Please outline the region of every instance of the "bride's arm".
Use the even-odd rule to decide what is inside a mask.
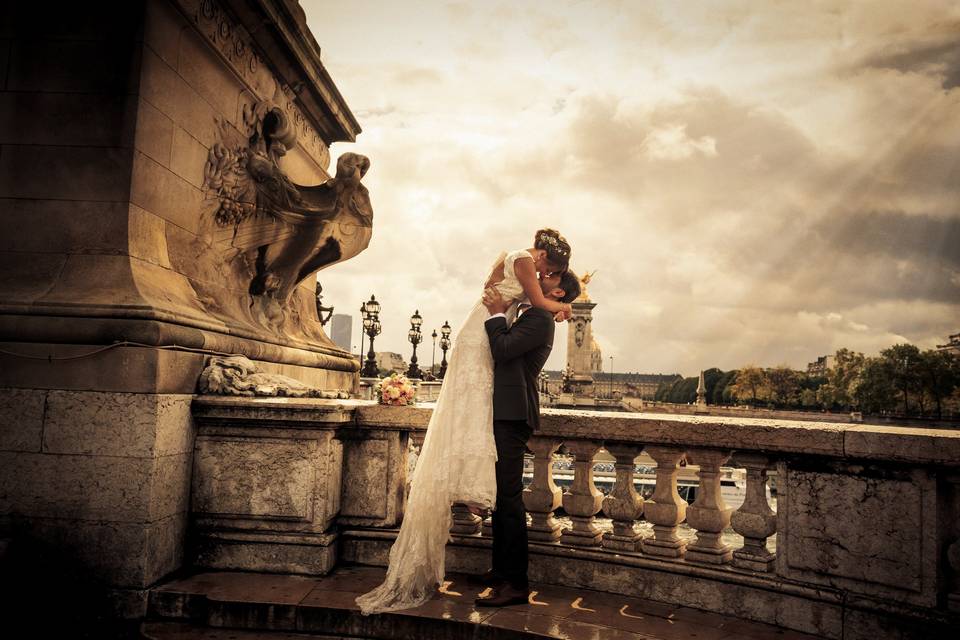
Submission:
[[[563,303],[545,298],[541,289],[532,258],[517,258],[514,264],[514,272],[532,306],[545,310],[553,314],[562,313],[569,319],[572,315],[572,306],[568,303]]]

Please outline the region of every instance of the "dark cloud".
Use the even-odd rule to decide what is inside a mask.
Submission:
[[[886,45],[865,57],[862,63],[864,67],[891,69],[903,72],[931,74],[941,78],[942,87],[947,91],[960,85],[960,23],[956,23],[944,29],[948,34],[937,36],[922,36],[916,39],[898,42]]]
[[[921,215],[892,212],[857,212],[842,217],[839,221],[829,220],[819,221],[811,233],[822,241],[829,243],[837,250],[865,257],[872,256],[889,260],[907,260],[928,267],[943,266],[960,271],[960,216],[944,219]]]

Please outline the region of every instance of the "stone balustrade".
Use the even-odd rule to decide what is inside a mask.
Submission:
[[[530,579],[641,597],[744,617],[830,638],[877,638],[893,628],[904,638],[937,637],[960,619],[960,431],[719,417],[545,410],[541,429],[529,442],[534,470],[523,499],[529,513]],[[340,541],[339,560],[383,565],[403,512],[407,442],[418,441],[430,417],[429,407],[383,407],[361,401],[273,400],[260,404],[255,419],[285,428],[323,403],[338,410],[324,415],[323,429],[332,429],[333,440],[317,439],[315,422],[305,431],[319,442],[340,444],[343,453],[329,455],[326,476],[327,487],[313,490],[330,502],[337,495],[340,517],[329,520],[330,508],[318,508],[327,537]],[[461,505],[454,505],[447,569],[482,572],[489,564],[489,535],[480,518]],[[745,499],[735,511],[725,504],[721,490],[721,469],[745,469]],[[194,406],[202,443],[212,415],[240,411],[224,405],[249,399],[199,399]],[[634,465],[641,452],[655,460],[655,488],[646,500],[636,491]],[[594,464],[601,449],[614,458],[616,477],[606,496],[595,485]],[[555,481],[554,461],[559,450],[573,459],[573,481],[564,492]],[[678,476],[684,466],[699,479],[695,498],[689,506],[678,491]],[[195,495],[207,496],[204,464],[195,469]],[[320,536],[317,521],[301,517],[294,529]],[[768,473],[776,470],[777,510],[767,498]],[[195,513],[195,519],[209,527],[212,515]]]

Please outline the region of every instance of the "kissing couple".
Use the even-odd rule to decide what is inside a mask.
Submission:
[[[457,332],[445,376],[413,475],[401,529],[391,549],[384,583],[355,599],[363,615],[417,607],[433,595],[444,576],[446,544],[450,536],[452,503],[465,503],[473,509],[492,509],[493,539],[492,568],[477,581],[494,588],[490,597],[476,600],[478,606],[503,606],[528,600],[526,513],[522,498],[523,457],[528,439],[539,427],[538,376],[552,349],[555,324],[572,318],[571,302],[580,295],[580,282],[568,268],[572,250],[566,240],[554,229],[537,230],[532,248],[501,254],[488,274],[483,295]]]

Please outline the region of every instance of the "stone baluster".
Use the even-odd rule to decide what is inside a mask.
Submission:
[[[645,451],[657,462],[655,492],[644,505],[644,515],[646,520],[654,524],[654,536],[643,539],[641,546],[643,553],[666,558],[681,558],[685,553],[686,541],[677,536],[677,527],[685,519],[687,504],[679,495],[677,488],[678,463],[684,456],[684,449],[665,446],[648,446]]]
[[[454,503],[452,507],[452,520],[450,532],[463,535],[474,535],[479,534],[481,530],[482,518],[472,513],[466,505],[461,503]]]
[[[766,540],[777,530],[777,516],[770,506],[766,496],[767,470],[771,464],[769,458],[763,454],[747,453],[735,453],[735,464],[746,468],[746,495],[743,504],[731,517],[731,524],[734,530],[744,538],[744,546],[733,553],[733,565],[740,568],[761,572],[773,571],[776,555],[767,549]]]
[[[642,535],[635,530],[636,520],[642,515],[644,500],[637,492],[634,485],[634,467],[635,459],[643,449],[642,445],[622,444],[608,444],[605,449],[616,459],[616,477],[614,489],[604,498],[602,505],[604,514],[613,520],[614,530],[603,534],[602,546],[607,549],[630,552],[639,550]]]
[[[730,457],[730,450],[696,449],[688,452],[688,462],[699,466],[699,485],[695,501],[687,510],[687,524],[698,531],[694,542],[687,547],[686,560],[712,564],[726,564],[732,559],[732,549],[722,541],[722,533],[730,523],[732,509],[726,506],[721,495],[721,475],[720,468]]]
[[[602,533],[595,523],[595,515],[599,512],[603,499],[603,494],[594,486],[593,463],[594,457],[601,447],[601,443],[587,440],[576,440],[565,443],[566,450],[575,457],[574,481],[568,491],[562,495],[562,504],[573,524],[572,528],[562,530],[561,542],[574,546],[600,546]]]
[[[532,518],[528,528],[528,540],[555,542],[560,539],[562,526],[554,516],[554,512],[561,504],[562,492],[553,480],[552,467],[554,454],[562,442],[557,439],[538,437],[531,437],[526,446],[534,453],[534,467],[532,483],[523,491],[523,498],[526,509]]]

